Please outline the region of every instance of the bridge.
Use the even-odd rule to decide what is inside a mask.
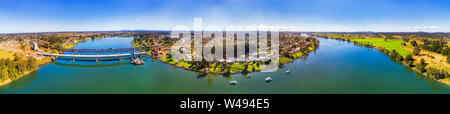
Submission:
[[[145,52],[139,52],[139,49],[137,48],[109,48],[107,49],[68,49],[64,52],[73,53],[71,54],[60,54],[42,53],[38,53],[38,55],[55,57],[65,57],[72,58],[72,60],[75,60],[75,58],[95,58],[95,61],[101,60],[103,58],[111,58],[119,60],[122,58],[134,57],[137,55],[139,56],[144,55],[147,53]],[[121,52],[128,52],[126,53],[122,53],[121,55]]]

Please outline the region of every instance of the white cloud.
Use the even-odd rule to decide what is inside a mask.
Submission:
[[[409,31],[432,31],[432,30],[440,28],[441,27],[437,26],[431,25],[433,26],[412,26],[406,27],[406,30]]]

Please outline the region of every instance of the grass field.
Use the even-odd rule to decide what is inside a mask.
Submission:
[[[13,59],[14,58],[13,54],[7,51],[0,49],[0,59],[5,59],[3,58],[7,59],[8,58]]]
[[[402,48],[402,44],[403,42],[402,40],[388,39],[386,42],[384,39],[378,38],[372,38],[370,39],[351,39],[351,41],[355,41],[361,43],[372,43],[373,46],[384,48],[390,51],[394,50],[395,49],[400,55],[405,56],[409,54],[411,54],[413,53]]]

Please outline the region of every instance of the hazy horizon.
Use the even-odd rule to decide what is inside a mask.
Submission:
[[[169,32],[173,30],[96,30],[94,31],[52,31],[34,32],[23,32],[5,33],[0,33],[0,35],[3,34],[25,34],[42,33],[56,33],[75,32],[73,33],[80,32],[155,32],[160,31]],[[398,31],[389,32],[385,32],[367,31],[352,31],[348,32],[344,31],[292,31],[287,30],[279,32],[302,32],[309,33],[307,32],[314,33],[450,33],[450,32],[441,32],[437,31],[435,32],[417,31],[398,32]],[[202,30],[205,31],[215,31],[213,30]],[[233,32],[242,32],[240,31],[230,31]],[[189,30],[192,31],[194,30]]]
[[[450,1],[440,0],[341,0],[337,1],[333,0],[288,0],[284,1],[270,0],[210,0],[206,1],[198,0],[186,0],[182,1],[168,0],[129,0],[125,1],[119,0],[66,0],[62,1],[56,0],[2,0],[0,3],[0,33],[24,33],[49,32],[94,31],[146,30],[170,30],[174,27],[180,25],[186,26],[192,28],[194,18],[198,17],[203,18],[203,26],[217,26],[221,27],[232,26],[272,25],[280,26],[282,31],[338,32],[364,32],[368,31],[377,32],[450,32]]]

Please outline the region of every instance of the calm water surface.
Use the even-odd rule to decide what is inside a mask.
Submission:
[[[105,61],[101,63],[97,63],[89,61],[77,61],[74,63],[69,60],[58,60],[54,63],[49,64],[42,67],[37,71],[30,74],[5,86],[0,87],[0,94],[5,93],[37,93],[39,94],[52,93],[155,93],[160,94],[181,93],[252,93],[256,94],[309,93],[450,93],[450,88],[447,86],[426,78],[422,75],[411,70],[403,65],[391,61],[389,57],[374,49],[357,46],[351,43],[330,39],[318,38],[320,42],[319,48],[306,57],[284,66],[277,72],[272,72],[268,73],[262,72],[252,73],[248,76],[240,74],[235,74],[230,76],[214,75],[205,75],[198,73],[177,68],[167,64],[155,61],[150,58],[145,59],[145,65],[137,66],[129,64],[129,60],[123,61]],[[97,48],[125,48],[132,47],[131,43],[132,37],[110,37],[109,38],[92,40],[81,42],[74,48],[78,49]],[[264,80],[267,76],[271,76],[274,80],[268,84]],[[232,85],[228,83],[232,80],[238,80],[238,85]],[[292,72],[288,74],[283,73],[288,69]]]

